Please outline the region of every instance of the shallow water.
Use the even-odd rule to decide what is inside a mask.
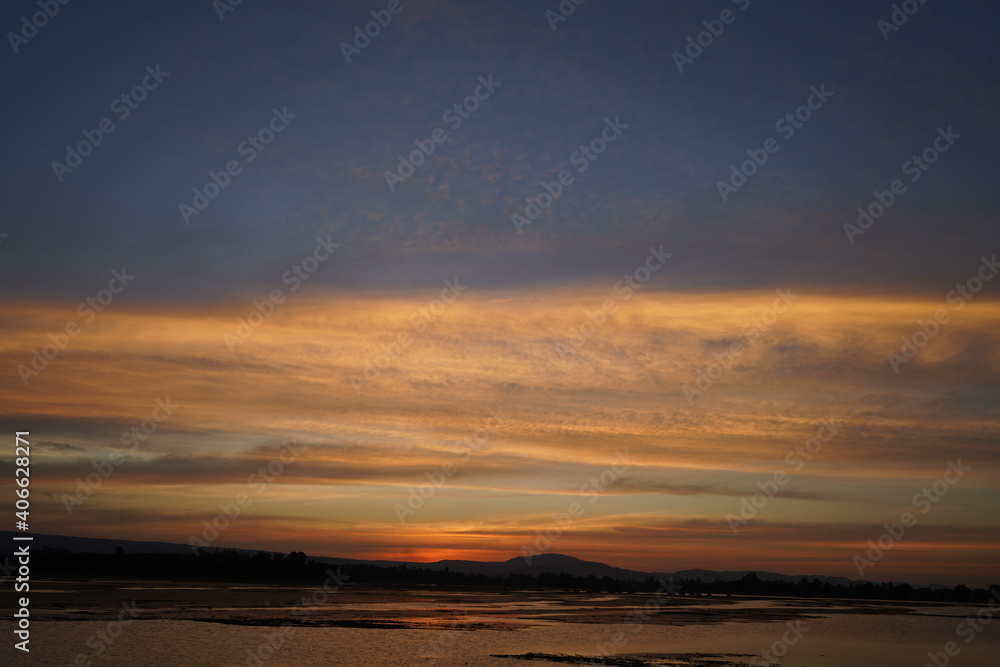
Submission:
[[[635,659],[637,665],[742,665],[769,649],[776,663],[789,667],[841,667],[860,665],[884,667],[921,667],[953,640],[961,652],[948,660],[949,667],[997,667],[1000,663],[1000,620],[986,624],[973,637],[956,635],[956,625],[977,612],[986,620],[985,608],[915,604],[745,598],[665,601],[654,613],[636,618],[637,603],[652,597],[545,593],[475,594],[432,591],[350,591],[311,608],[306,621],[319,627],[281,628],[280,623],[296,617],[294,601],[305,590],[279,587],[103,587],[50,586],[33,601],[31,654],[13,650],[13,623],[0,622],[5,640],[0,650],[0,663],[35,665],[226,665],[398,665],[427,667],[449,665],[499,665],[527,667],[586,663],[601,656]],[[137,599],[137,619],[120,625],[121,601]],[[573,663],[547,661],[546,656],[581,656]]]

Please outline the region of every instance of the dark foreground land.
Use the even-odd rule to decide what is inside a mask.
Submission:
[[[993,589],[1000,590],[1000,585],[974,590],[962,585],[951,588],[917,588],[906,583],[875,583],[864,581],[839,584],[804,578],[797,581],[764,580],[751,573],[736,581],[705,581],[696,579],[649,577],[643,580],[574,575],[546,570],[545,565],[538,565],[533,572],[498,575],[466,573],[404,565],[383,566],[361,562],[328,563],[311,559],[303,552],[281,553],[249,552],[230,549],[203,550],[198,553],[127,553],[123,550],[113,553],[74,553],[58,548],[44,547],[32,553],[37,571],[54,578],[161,579],[179,581],[201,580],[283,584],[318,583],[332,577],[337,583],[349,586],[407,587],[429,584],[479,590],[576,590],[595,593],[663,593],[671,596],[750,595],[760,596],[972,603],[986,603],[993,599]]]

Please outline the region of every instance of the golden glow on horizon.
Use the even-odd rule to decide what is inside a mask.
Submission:
[[[508,559],[580,494],[581,484],[610,467],[618,450],[628,450],[636,463],[560,540],[552,550],[615,563],[627,552],[633,568],[663,570],[751,557],[776,569],[791,561],[782,533],[763,529],[772,524],[861,525],[898,516],[900,503],[939,475],[951,450],[978,457],[976,472],[949,496],[963,511],[930,513],[924,524],[932,532],[960,517],[968,535],[899,547],[932,563],[947,548],[970,554],[994,521],[975,494],[997,490],[997,462],[988,445],[997,425],[986,412],[962,407],[1000,366],[993,338],[1000,305],[982,300],[957,311],[941,301],[804,294],[770,324],[752,325],[776,300],[773,292],[710,294],[639,293],[626,302],[605,286],[520,295],[464,293],[422,330],[413,323],[437,294],[292,298],[230,352],[224,338],[253,308],[207,309],[112,306],[100,314],[25,387],[13,374],[0,388],[5,413],[38,422],[34,437],[69,446],[38,451],[39,484],[54,496],[39,507],[52,531],[78,535],[89,530],[183,542],[288,441],[301,444],[301,453],[222,536],[219,544],[306,543],[315,554],[426,560],[461,557]],[[767,507],[766,518],[734,538],[723,518],[770,475],[830,417],[845,421],[845,429]],[[58,499],[113,449],[120,433],[152,416],[155,399],[169,397],[177,412],[71,517]],[[9,369],[31,364],[31,354],[75,316],[72,307],[7,302],[0,355]],[[849,559],[835,562],[824,549],[846,553],[874,535],[826,530],[838,539],[822,542],[817,531],[797,554],[848,577]],[[897,375],[885,357],[941,307],[953,318]],[[406,525],[399,523],[392,507],[448,462],[457,469]],[[729,368],[689,404],[682,389],[741,340],[746,347]],[[618,309],[571,355],[558,351],[608,298],[618,298]],[[477,453],[461,447],[478,432],[487,433]],[[376,373],[373,366],[388,346],[391,358]],[[628,549],[609,547],[608,541],[628,539]],[[140,513],[164,515],[155,522],[141,520]],[[393,347],[401,333],[410,335],[406,346]],[[974,365],[966,361],[970,346],[978,350]]]

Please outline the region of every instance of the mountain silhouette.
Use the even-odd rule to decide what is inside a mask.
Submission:
[[[311,560],[327,564],[361,564],[383,567],[411,566],[434,571],[447,571],[465,574],[482,574],[490,576],[535,575],[546,573],[564,574],[579,577],[591,576],[630,581],[643,581],[649,578],[668,580],[672,578],[712,582],[716,581],[731,582],[742,580],[750,571],[716,571],[701,569],[691,569],[674,572],[645,572],[621,568],[564,554],[548,553],[535,556],[518,556],[505,561],[444,560],[429,563],[389,560],[368,560],[332,557],[310,556]],[[143,553],[177,554],[191,553],[191,547],[186,544],[35,534],[33,544],[35,548],[52,547],[75,553],[113,554],[119,549],[128,554]],[[818,575],[792,575],[754,570],[758,578],[764,581],[797,582],[804,578],[837,585],[849,585],[860,580]],[[207,547],[201,551],[237,551],[253,555],[260,550]],[[8,540],[17,533],[0,530],[0,539]],[[945,586],[934,584],[927,587],[937,588]],[[0,561],[0,565],[7,566],[6,561]],[[269,555],[276,553],[264,551]]]

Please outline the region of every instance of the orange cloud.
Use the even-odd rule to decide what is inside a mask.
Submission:
[[[185,539],[285,443],[295,442],[304,452],[220,539],[220,544],[308,544],[311,551],[375,557],[470,555],[509,557],[623,450],[637,461],[565,537],[558,550],[646,569],[666,569],[662,549],[670,549],[674,569],[697,563],[813,566],[835,574],[844,563],[828,557],[830,526],[892,516],[922,484],[931,483],[949,457],[964,457],[975,469],[926,526],[951,522],[976,534],[990,525],[997,489],[996,417],[987,408],[1000,361],[993,331],[1000,306],[983,300],[956,312],[897,374],[886,358],[945,302],[802,293],[784,312],[768,314],[777,297],[765,292],[694,295],[639,291],[627,299],[611,285],[519,294],[464,292],[445,304],[440,291],[417,294],[339,294],[287,300],[230,350],[226,340],[253,311],[252,303],[226,309],[112,306],[86,325],[25,387],[17,371],[76,315],[72,306],[5,303],[0,359],[9,371],[0,387],[5,423],[31,425],[32,438],[53,444],[37,451],[38,485],[52,500],[38,509],[53,532],[140,535],[149,539]],[[723,518],[777,470],[831,416],[845,427],[768,506],[766,521],[821,526],[809,539],[770,530],[733,538]],[[157,399],[167,398],[178,407],[71,516],[60,501],[101,460],[123,449],[120,435],[150,419]],[[996,549],[955,551],[943,533],[934,533],[892,572],[932,572],[953,554],[976,567]],[[445,463],[456,469],[405,527],[397,521],[392,508]],[[606,318],[592,316],[610,298],[618,305]],[[134,512],[170,513],[153,525]],[[665,517],[670,529],[638,530]],[[835,548],[846,552],[848,542],[869,538],[862,530]],[[295,518],[285,529],[276,529],[277,517]],[[462,448],[485,432],[474,453]],[[701,388],[691,401],[684,386]],[[618,555],[625,540],[630,562]],[[504,416],[490,427],[492,410]]]

